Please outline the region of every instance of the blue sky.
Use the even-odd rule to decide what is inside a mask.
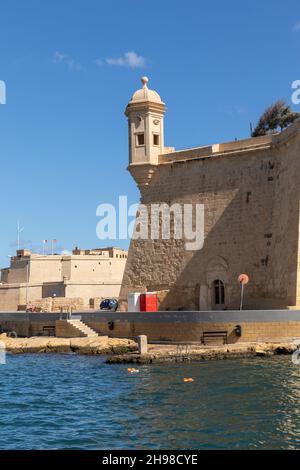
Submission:
[[[249,136],[249,121],[255,122],[264,108],[278,98],[285,98],[290,103],[292,81],[299,79],[300,9],[297,0],[253,0],[249,2],[235,0],[203,2],[196,0],[109,0],[0,0],[0,79],[5,81],[7,88],[7,104],[0,106],[1,211],[0,264],[5,266],[16,249],[16,226],[18,218],[25,228],[21,238],[23,247],[41,249],[43,239],[58,238],[58,250],[70,250],[76,245],[86,248],[106,245],[96,237],[96,206],[102,202],[116,204],[119,195],[128,195],[129,202],[137,202],[139,197],[135,184],[126,170],[128,160],[127,143],[127,124],[123,111],[130,97],[140,85],[139,79],[143,74],[150,77],[149,87],[157,90],[168,107],[165,122],[165,144],[180,149]],[[106,242],[127,247],[127,241]]]

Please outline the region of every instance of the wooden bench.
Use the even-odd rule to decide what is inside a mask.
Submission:
[[[43,336],[55,336],[56,332],[55,330],[55,326],[43,326],[42,335]]]
[[[228,331],[204,331],[202,337],[201,342],[204,344],[206,344],[206,339],[210,339],[221,338],[223,339],[223,344],[227,344]]]

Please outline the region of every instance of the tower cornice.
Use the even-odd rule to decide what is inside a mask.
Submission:
[[[125,114],[128,118],[130,112],[139,112],[147,110],[147,111],[152,112],[164,113],[166,111],[166,107],[165,103],[161,102],[161,103],[156,102],[144,101],[130,101],[127,106],[125,110]]]

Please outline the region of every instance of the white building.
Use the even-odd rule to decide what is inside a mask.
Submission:
[[[46,255],[34,254],[27,250],[18,250],[16,256],[11,258],[10,266],[1,270],[0,299],[0,310],[17,310],[19,305],[25,305],[32,301],[49,297],[82,298],[84,305],[88,308],[93,298],[110,297],[118,297],[120,290],[123,274],[127,258],[127,251],[113,247],[90,250],[81,250],[77,248],[69,255]]]

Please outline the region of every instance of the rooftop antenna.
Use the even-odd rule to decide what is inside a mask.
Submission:
[[[24,228],[25,227],[20,227],[20,224],[18,220],[17,225],[17,250],[21,249],[20,248],[20,234],[23,232]]]
[[[54,247],[56,243],[57,245],[58,240],[56,239],[52,239],[51,242],[51,254],[54,255]]]
[[[43,241],[43,250],[42,253],[44,257],[45,255],[45,246],[48,242],[47,238],[46,240],[45,238]]]

